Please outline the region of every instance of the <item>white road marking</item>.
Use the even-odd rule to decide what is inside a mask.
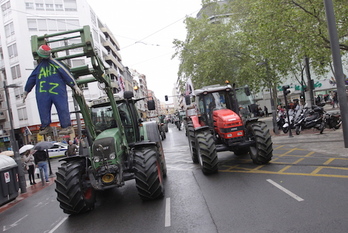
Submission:
[[[165,213],[165,227],[167,227],[171,226],[171,222],[170,207],[170,198],[166,198]]]
[[[59,226],[63,224],[63,222],[67,220],[68,217],[64,217],[55,227],[51,229],[48,233],[53,233]]]
[[[4,225],[6,226],[3,226],[3,232],[4,232],[18,225],[20,221],[21,221],[29,215],[26,215],[24,216],[15,222],[8,226]]]
[[[303,199],[297,195],[287,189],[283,187],[277,183],[270,179],[267,179],[267,182],[271,183],[273,185],[290,196],[300,202],[300,201],[304,201],[304,199]]]

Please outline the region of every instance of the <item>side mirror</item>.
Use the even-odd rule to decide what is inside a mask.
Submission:
[[[125,99],[130,99],[134,97],[134,95],[132,91],[124,91],[124,96],[123,94],[124,98]]]
[[[155,106],[155,101],[153,100],[148,100],[147,102],[148,110],[155,110],[156,109]]]
[[[190,95],[186,95],[185,98],[185,103],[186,105],[190,105],[191,103]]]

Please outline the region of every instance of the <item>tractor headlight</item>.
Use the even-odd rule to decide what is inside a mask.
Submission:
[[[98,163],[99,161],[100,163],[100,157],[99,156],[95,156],[94,158],[94,162]]]
[[[109,155],[110,160],[116,159],[115,158],[116,156],[114,152]]]

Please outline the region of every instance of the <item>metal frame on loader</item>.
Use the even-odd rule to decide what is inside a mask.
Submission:
[[[85,123],[86,140],[81,140],[79,147],[79,155],[62,159],[63,163],[58,169],[56,183],[57,198],[63,211],[68,214],[79,214],[93,209],[96,201],[96,190],[103,190],[123,186],[127,180],[135,179],[139,197],[144,200],[150,200],[163,197],[164,193],[163,178],[167,172],[161,140],[156,122],[142,122],[138,114],[135,104],[137,100],[133,98],[133,92],[126,91],[121,98],[112,92],[111,80],[105,68],[94,47],[89,26],[85,26],[81,29],[41,36],[32,36],[31,43],[34,59],[40,59],[36,52],[39,46],[45,44],[49,45],[52,50],[52,57],[57,60],[63,61],[73,76],[79,86],[93,82],[98,82],[100,87],[105,91],[106,97],[92,101],[92,104],[87,104],[84,96],[79,96],[74,92],[73,96],[78,104]],[[69,67],[69,60],[78,57],[86,58],[88,64],[78,67]],[[150,100],[148,104],[150,110],[155,109],[154,102]]]
[[[205,87],[194,91],[194,96],[185,96],[185,100],[187,108],[186,125],[186,134],[188,138],[192,160],[195,163],[200,163],[204,175],[218,172],[218,161],[217,152],[224,151],[233,151],[235,155],[243,155],[249,153],[254,164],[265,164],[269,162],[273,156],[273,152],[271,136],[265,123],[251,116],[249,109],[255,106],[251,97],[250,92],[248,87],[237,89],[229,84],[225,86],[215,85]],[[195,101],[194,106],[191,103],[191,98]]]

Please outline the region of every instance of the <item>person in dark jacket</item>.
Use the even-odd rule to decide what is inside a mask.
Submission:
[[[34,154],[34,161],[37,167],[41,170],[43,170],[46,182],[49,182],[48,175],[48,161],[47,163],[48,157],[47,152],[43,150],[37,150]]]
[[[77,145],[72,142],[74,142],[73,140],[69,140],[69,144],[67,150],[67,155],[68,157],[73,156],[75,156],[77,153],[78,149]]]

